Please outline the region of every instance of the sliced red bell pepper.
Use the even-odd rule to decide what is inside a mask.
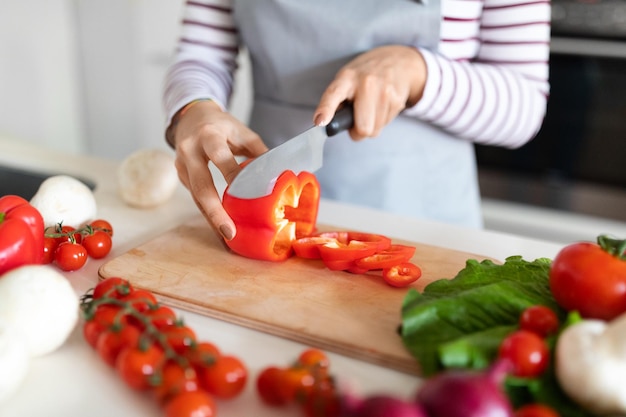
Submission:
[[[43,260],[44,234],[44,221],[39,211],[23,198],[15,195],[0,196],[0,275],[19,266],[31,264],[41,264]]]
[[[410,262],[406,262],[389,268],[383,269],[382,274],[384,280],[390,285],[396,287],[405,287],[419,279],[421,277],[422,273],[421,269],[416,265]]]
[[[307,172],[302,172],[297,175],[290,171],[285,171],[277,178],[272,193],[263,197],[252,199],[244,199],[235,197],[229,194],[227,188],[224,193],[222,202],[225,209],[234,222],[237,230],[235,237],[225,243],[236,253],[249,258],[272,261],[284,261],[293,253],[292,242],[299,238],[310,235],[315,231],[320,197],[320,186],[314,174]]]
[[[399,264],[410,261],[414,254],[416,249],[414,246],[411,246],[399,244],[393,244],[388,248],[365,258],[357,259],[354,264],[359,268],[367,270],[376,270],[390,268]]]

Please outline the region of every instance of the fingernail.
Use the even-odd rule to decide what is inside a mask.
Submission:
[[[316,126],[325,126],[329,123],[323,119],[323,115],[320,113],[314,117],[314,122]]]
[[[233,229],[227,225],[223,223],[219,228],[221,234],[225,240],[231,240],[233,239],[235,234]]]

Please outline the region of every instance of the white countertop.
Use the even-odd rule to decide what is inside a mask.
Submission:
[[[67,342],[57,351],[32,361],[27,377],[17,393],[0,406],[0,417],[34,417],[38,416],[69,417],[147,417],[164,415],[154,401],[127,388],[115,372],[104,363],[82,338],[82,325],[79,324]],[[113,250],[104,260],[91,260],[81,270],[65,274],[80,295],[97,283],[97,270],[101,264],[157,236],[196,215],[197,210],[186,190],[181,185],[171,202],[152,210],[140,210],[127,207],[117,195],[115,177],[117,162],[75,155],[62,154],[0,137],[0,165],[80,176],[95,181],[99,217],[110,221],[115,230]],[[382,233],[392,237],[470,252],[502,260],[510,255],[521,255],[530,261],[540,257],[553,258],[562,246],[558,244],[494,232],[469,229],[400,217],[362,208],[322,200],[318,219],[320,223],[365,231]],[[249,379],[245,392],[233,401],[218,401],[218,416],[295,416],[300,416],[301,412],[295,408],[280,410],[263,406],[255,391],[255,381],[260,370],[271,365],[285,366],[307,346],[260,332],[181,310],[177,310],[198,335],[198,339],[214,342],[222,351],[239,356],[248,366]],[[332,373],[350,381],[364,393],[384,392],[407,398],[411,398],[420,381],[412,376],[329,352]]]

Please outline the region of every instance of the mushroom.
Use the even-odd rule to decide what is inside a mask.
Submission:
[[[565,393],[574,401],[587,410],[598,415],[623,415],[626,411],[626,313],[609,322],[593,319],[583,320],[566,328],[558,338],[555,355],[555,370],[558,381]]]
[[[172,197],[179,182],[172,155],[164,150],[154,149],[142,149],[131,154],[123,161],[118,169],[118,187],[119,193],[124,202],[133,207],[140,208],[152,208],[165,203]]]
[[[36,193],[30,200],[30,204],[38,209],[44,220],[45,227],[50,227],[60,223],[70,226],[78,227],[91,220],[96,217],[97,207],[95,198],[90,188],[79,180],[73,177],[65,175],[58,175],[50,177],[43,181]]]
[[[5,324],[0,322],[0,404],[14,394],[18,389],[26,375],[30,365],[30,358],[19,335],[12,328],[8,328]]]

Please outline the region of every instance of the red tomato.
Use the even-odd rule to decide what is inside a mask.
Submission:
[[[391,268],[402,263],[409,262],[415,253],[416,248],[413,246],[398,244],[393,244],[388,248],[372,255],[355,261],[357,267],[373,270]]]
[[[107,233],[110,237],[113,237],[113,228],[109,222],[105,220],[101,219],[100,219],[90,222],[90,227],[94,230],[103,231]]]
[[[106,295],[115,298],[119,298],[129,294],[134,291],[134,289],[128,280],[118,277],[111,277],[106,279],[99,282],[95,287],[93,293],[93,299],[98,299]]]
[[[140,312],[144,312],[153,307],[157,305],[158,303],[154,295],[150,291],[141,289],[134,289],[134,290],[125,295],[118,298],[122,301],[129,302],[131,306]]]
[[[80,244],[82,241],[82,237],[81,233],[76,231],[76,228],[69,226],[64,226],[60,224],[56,224],[54,234],[64,234],[56,238],[59,245],[65,242],[76,243]]]
[[[157,375],[159,375],[160,382],[154,389],[154,395],[159,403],[164,404],[175,396],[184,392],[190,392],[199,390],[197,374],[192,367],[184,367],[175,361],[168,361]]]
[[[100,259],[108,255],[111,249],[112,245],[112,241],[110,235],[103,231],[96,231],[91,234],[85,235],[82,243],[86,250],[89,256],[95,259]]]
[[[286,369],[283,378],[281,389],[286,397],[291,401],[299,400],[301,403],[305,401],[313,390],[316,382],[316,380],[310,369],[298,367],[291,367]]]
[[[137,347],[141,333],[137,328],[131,325],[126,325],[121,327],[121,329],[105,329],[98,337],[96,345],[96,350],[106,363],[113,367],[115,366],[116,359],[120,352],[127,347]]]
[[[152,308],[150,308],[144,312],[144,316],[149,319],[154,326],[158,329],[162,329],[170,326],[174,326],[177,321],[176,313],[169,307],[162,305],[157,305]]]
[[[160,348],[154,345],[150,345],[149,347],[143,350],[136,348],[127,347],[120,352],[116,360],[115,367],[117,371],[126,384],[130,387],[137,390],[146,390],[152,387],[151,378],[164,363],[164,353]]]
[[[128,324],[128,316],[125,315],[120,307],[111,305],[100,305],[96,310],[93,316],[85,322],[83,329],[83,334],[86,340],[94,349],[97,348],[98,339],[101,334],[112,327],[121,327]]]
[[[44,237],[44,241],[43,252],[44,253],[42,263],[45,264],[49,264],[54,261],[55,253],[58,243],[57,239],[52,237]]]
[[[587,242],[574,243],[563,248],[557,255],[552,264],[550,271],[550,287],[555,299],[567,311],[578,311],[582,317],[606,320],[611,320],[626,311],[626,255],[622,245],[621,254],[612,255],[608,252],[609,248],[601,236],[598,244]]]
[[[422,273],[420,268],[416,265],[410,262],[407,262],[388,268],[383,269],[382,275],[385,282],[394,287],[404,287],[409,285],[419,279]]]
[[[197,391],[184,392],[173,397],[165,406],[165,413],[166,417],[216,417],[216,407],[214,402],[210,395],[203,391],[199,390]]]
[[[290,396],[285,391],[283,388],[284,381],[286,377],[286,369],[273,366],[264,369],[259,375],[256,382],[257,391],[263,402],[272,406],[280,406],[288,404],[291,400]]]
[[[325,352],[315,348],[311,348],[304,351],[299,355],[297,363],[302,366],[306,368],[327,369],[330,367],[330,361]]]
[[[542,374],[549,364],[549,350],[544,340],[535,333],[524,330],[518,330],[506,337],[502,342],[499,349],[499,357],[510,361],[513,365],[513,375],[520,377],[536,377]]]
[[[61,269],[65,271],[74,271],[83,267],[87,260],[87,253],[85,249],[82,245],[77,243],[64,242],[59,244],[55,252],[55,264]]]
[[[189,361],[193,366],[207,366],[211,365],[217,361],[217,359],[221,354],[219,349],[213,344],[209,342],[200,342],[191,345],[185,350],[183,354]]]
[[[341,415],[342,407],[341,399],[336,390],[331,378],[327,378],[317,382],[312,392],[304,399],[303,409],[305,417],[337,417]]]
[[[211,365],[197,367],[198,375],[201,387],[211,394],[219,398],[226,399],[232,398],[240,394],[245,386],[247,379],[247,369],[243,363],[236,357],[228,355],[218,356],[216,361]]]
[[[193,329],[180,323],[178,323],[160,329],[169,344],[177,353],[181,354],[189,349],[196,341],[196,335]]]
[[[537,334],[541,337],[545,337],[552,334],[556,333],[559,327],[559,320],[555,312],[551,309],[542,305],[535,305],[537,306],[532,306],[524,310],[521,315],[519,325],[521,329],[531,331]]]
[[[560,417],[558,413],[553,409],[547,405],[539,404],[534,403],[525,405],[516,410],[514,414],[515,417]]]

